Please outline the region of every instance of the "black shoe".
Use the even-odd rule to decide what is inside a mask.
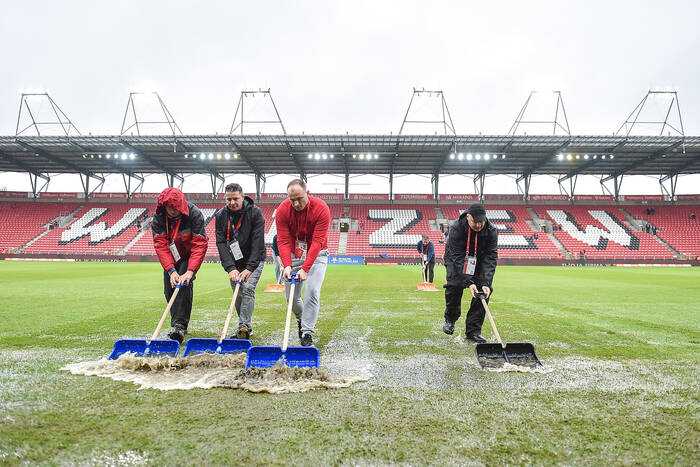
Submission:
[[[301,322],[300,320],[297,320],[298,328],[298,336],[301,340],[302,337],[302,333]]]
[[[243,326],[238,331],[234,338],[239,339],[244,339],[246,340],[250,338],[251,331],[250,333],[250,331],[247,327]]]
[[[306,347],[311,346],[313,345],[313,341],[311,332],[306,331],[308,332],[303,333],[303,334],[300,341],[301,345],[302,346]]]
[[[443,326],[443,332],[449,335],[452,335],[454,331],[454,322],[451,322],[446,320]]]
[[[477,333],[472,333],[472,334],[466,336],[467,340],[473,341],[477,343],[486,343],[487,341],[484,337]]]
[[[187,332],[184,328],[177,326],[172,328],[172,329],[168,334],[168,338],[176,341],[181,344],[184,338],[184,336]]]

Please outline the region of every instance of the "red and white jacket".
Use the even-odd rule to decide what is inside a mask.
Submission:
[[[208,245],[205,229],[203,214],[194,204],[187,202],[183,193],[178,188],[167,188],[158,196],[156,213],[153,218],[152,226],[154,247],[162,267],[167,271],[175,267],[175,262],[169,246],[174,242],[182,261],[188,260],[187,269],[196,273],[204,260]],[[181,213],[180,217],[173,219],[168,217],[166,211],[166,205]]]

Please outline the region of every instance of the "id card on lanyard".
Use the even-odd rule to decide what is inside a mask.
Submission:
[[[235,261],[237,261],[243,258],[243,255],[237,237],[238,232],[241,225],[244,214],[241,215],[233,233],[234,240],[229,245],[230,249]],[[231,218],[229,215],[228,219],[227,234],[227,243],[231,238]]]
[[[170,241],[169,248],[171,253],[173,257],[174,262],[177,263],[182,259],[177,248],[175,244],[175,240],[177,236],[181,222],[181,218],[179,218],[175,227],[172,239]],[[169,230],[169,223],[166,219],[166,234],[170,239],[168,230]]]
[[[307,251],[308,247],[307,243],[308,242],[297,239],[295,241],[295,248],[294,255],[296,259],[302,259],[305,255]]]
[[[472,228],[468,227],[467,243],[466,256],[464,265],[463,270],[463,274],[473,276],[475,272],[477,262],[477,258],[476,256],[477,252],[478,240],[478,233],[476,233],[475,238],[475,243],[474,250],[473,254],[470,254],[470,247],[471,229]]]

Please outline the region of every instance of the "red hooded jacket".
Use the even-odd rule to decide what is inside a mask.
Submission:
[[[182,261],[188,259],[187,269],[196,273],[203,262],[208,245],[205,229],[203,213],[193,204],[187,202],[183,193],[178,188],[167,188],[158,196],[156,212],[153,218],[152,226],[154,247],[162,267],[167,271],[176,266],[169,245],[174,241]],[[181,214],[178,218],[172,219],[167,216],[166,206],[175,209]]]

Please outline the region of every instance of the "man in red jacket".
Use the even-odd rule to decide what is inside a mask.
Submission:
[[[172,329],[167,336],[181,343],[186,333],[191,313],[193,298],[193,280],[204,259],[208,244],[205,229],[203,214],[194,204],[187,202],[183,193],[178,188],[167,188],[158,196],[156,213],[153,217],[152,226],[154,247],[164,271],[164,290],[166,301],[170,301],[176,285],[181,284],[181,289],[171,309],[171,323]]]
[[[284,278],[290,279],[292,271],[296,271],[299,281],[306,281],[306,285],[304,301],[301,300],[301,286],[296,287],[293,299],[293,310],[297,319],[300,342],[302,346],[313,346],[312,332],[314,332],[320,306],[320,292],[328,261],[327,236],[330,223],[330,210],[323,200],[309,195],[305,182],[299,179],[294,179],[287,186],[288,198],[281,203],[276,212],[277,241],[281,259],[284,267]],[[289,301],[290,284],[285,282],[286,296]]]

